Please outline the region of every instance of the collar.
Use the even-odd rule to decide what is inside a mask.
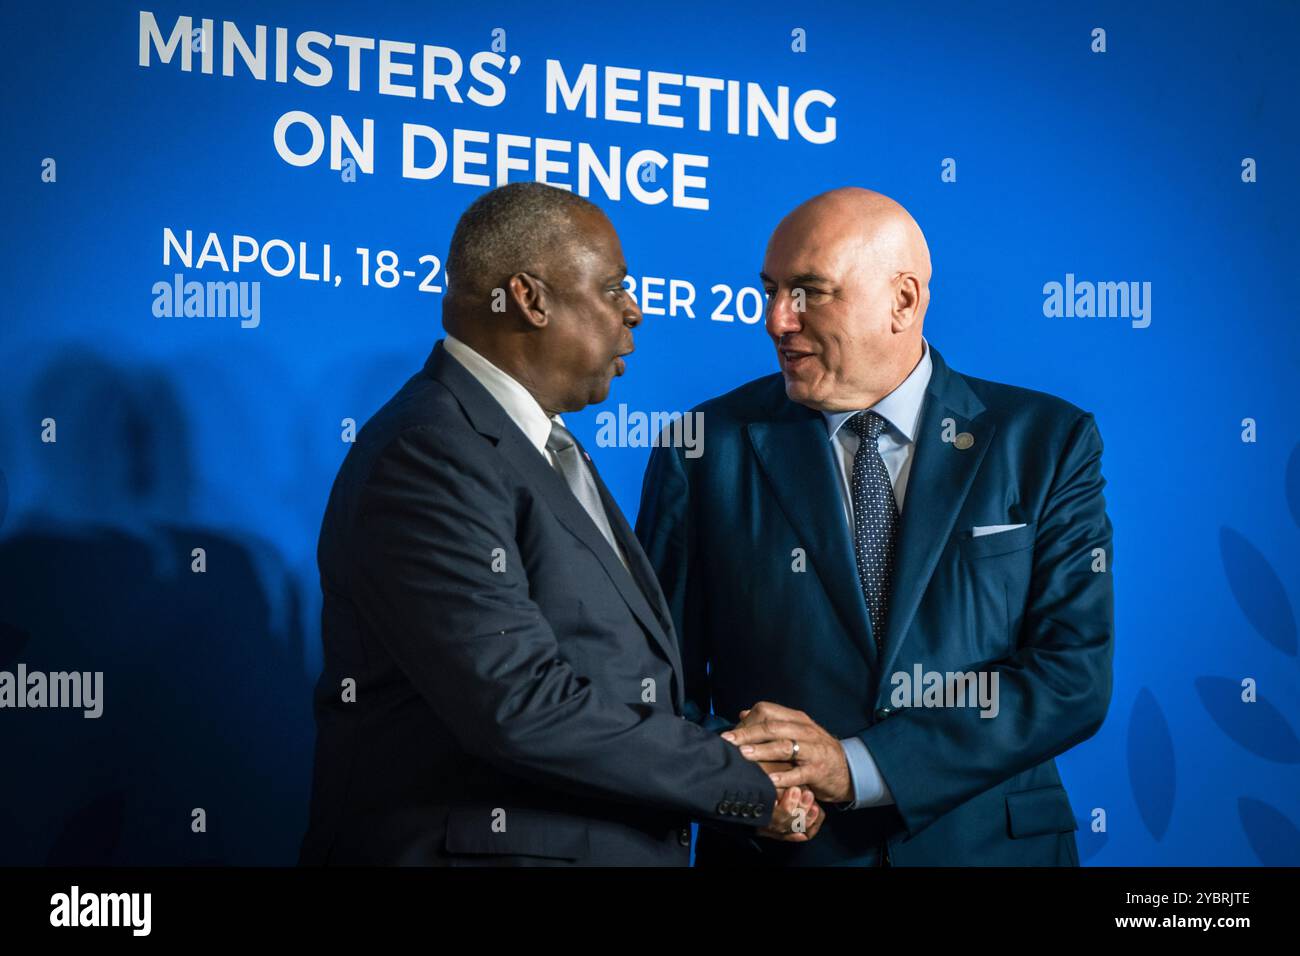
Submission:
[[[445,350],[463,365],[495,399],[538,451],[544,454],[553,423],[564,424],[559,415],[551,419],[532,395],[521,383],[470,347],[450,334],[445,334],[444,341]]]

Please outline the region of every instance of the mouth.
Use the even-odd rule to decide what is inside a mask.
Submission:
[[[781,363],[784,371],[796,371],[802,367],[813,357],[813,353],[796,349],[781,348],[777,350],[781,358]]]
[[[615,356],[613,362],[616,376],[622,376],[627,368],[623,356],[629,355],[634,351],[634,347],[629,349]]]

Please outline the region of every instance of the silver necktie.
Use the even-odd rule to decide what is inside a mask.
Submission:
[[[555,455],[556,469],[564,479],[574,495],[608,542],[624,566],[628,567],[626,559],[616,540],[594,479],[583,458],[571,433],[558,422],[553,421],[551,432],[545,447]]]

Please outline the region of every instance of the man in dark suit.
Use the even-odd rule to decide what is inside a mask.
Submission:
[[[803,847],[700,833],[699,864],[1078,865],[1074,815],[1052,758],[1096,733],[1109,707],[1113,642],[1112,533],[1102,493],[1101,439],[1093,416],[1058,397],[961,375],[921,336],[932,268],[921,229],[898,203],[866,189],[840,189],[814,198],[784,218],[769,241],[762,277],[769,297],[765,324],[776,345],[781,371],[701,405],[709,453],[693,459],[662,443],[648,465],[637,531],[663,585],[682,645],[691,708],[741,721],[727,734],[751,760],[792,760],[797,767],[771,776],[778,786],[808,786],[830,810],[819,838]]]
[[[452,238],[443,322],[446,333],[425,364],[364,427],[338,473],[323,521],[318,554],[324,600],[322,625],[325,661],[314,699],[318,731],[310,824],[299,855],[303,863],[686,865],[691,819],[794,843],[810,840],[824,817],[806,790],[774,787],[765,772],[714,733],[684,719],[681,663],[671,620],[650,566],[614,500],[559,415],[606,399],[613,376],[621,374],[641,313],[622,285],[626,270],[617,236],[605,216],[587,200],[544,185],[520,182],[484,194],[463,215]]]

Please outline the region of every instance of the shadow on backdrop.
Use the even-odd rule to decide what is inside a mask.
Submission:
[[[87,720],[81,710],[29,709],[7,711],[0,727],[0,748],[9,771],[0,810],[0,865],[291,864],[306,822],[312,751],[311,684],[304,667],[300,597],[276,548],[258,538],[189,521],[194,455],[179,392],[158,369],[118,368],[96,355],[75,350],[57,355],[34,379],[24,406],[26,423],[55,418],[58,442],[38,445],[25,476],[6,465],[9,490],[30,482],[31,506],[8,516],[0,543],[0,670],[103,672],[102,717]],[[206,572],[192,571],[194,548],[205,549]],[[194,832],[195,809],[205,811],[206,832]]]

